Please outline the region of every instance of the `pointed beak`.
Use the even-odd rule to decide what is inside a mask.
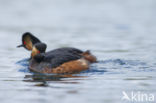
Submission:
[[[24,47],[23,43],[22,45],[17,46],[17,48]]]

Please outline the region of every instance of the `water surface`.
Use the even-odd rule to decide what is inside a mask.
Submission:
[[[11,0],[0,0],[0,43],[0,94],[1,103],[52,103],[50,102],[59,103],[124,103],[129,102],[121,100],[123,95],[122,92],[131,93],[132,91],[145,93],[156,94],[156,51],[156,12],[155,14],[156,6],[156,0],[43,0]],[[46,77],[41,75],[35,75],[28,70],[28,63],[25,59],[29,58],[30,52],[23,49],[18,49],[15,47],[21,43],[21,34],[28,31],[31,32],[48,45],[48,50],[66,46],[75,47],[85,50],[90,49],[97,57],[99,62],[91,65],[90,69],[81,73],[66,77],[50,76]],[[147,103],[145,100],[141,103]]]

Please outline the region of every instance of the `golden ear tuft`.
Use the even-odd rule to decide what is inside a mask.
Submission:
[[[23,43],[26,49],[31,50],[32,50],[33,46],[32,41],[29,35],[28,35],[24,37]]]
[[[34,46],[32,49],[31,57],[33,57],[38,54],[39,54],[39,50]]]

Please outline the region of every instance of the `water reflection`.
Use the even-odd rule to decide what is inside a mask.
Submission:
[[[45,74],[41,74],[35,73],[36,74],[29,75],[25,75],[24,80],[22,81],[27,82],[33,82],[37,83],[33,86],[37,86],[41,87],[39,86],[46,87],[48,86],[48,82],[57,82],[65,84],[70,84],[68,83],[73,84],[78,84],[79,82],[77,80],[83,80],[83,79],[88,77],[86,76],[76,76],[71,74],[65,75],[52,75],[54,74],[51,75],[47,74],[49,75]],[[77,79],[75,80],[77,81],[73,81],[73,79]]]

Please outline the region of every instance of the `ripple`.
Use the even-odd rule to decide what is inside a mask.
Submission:
[[[108,63],[116,64],[123,65],[129,65],[133,66],[142,65],[146,65],[146,63],[144,62],[139,61],[141,60],[131,60],[117,59],[108,59],[110,60],[99,61],[99,63],[107,64]]]
[[[29,58],[25,58],[27,59],[23,59],[21,60],[16,62],[16,64],[23,66],[28,66],[29,64]]]

